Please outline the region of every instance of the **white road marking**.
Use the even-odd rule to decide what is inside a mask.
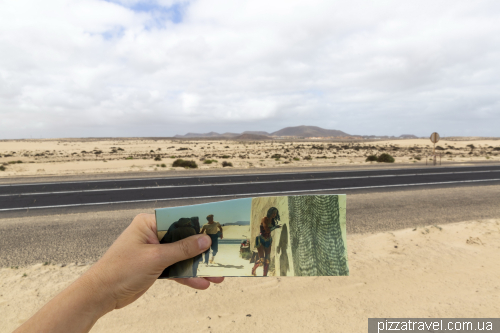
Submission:
[[[50,206],[26,207],[0,209],[0,211],[28,210],[33,209],[58,208],[82,206],[103,205],[111,204],[128,203],[150,202],[157,201],[170,201],[177,200],[200,199],[230,197],[247,196],[267,196],[271,194],[280,194],[301,193],[316,192],[331,191],[375,188],[396,187],[412,186],[433,185],[447,184],[464,183],[470,183],[492,181],[500,181],[500,179],[487,179],[483,180],[469,180],[459,181],[437,182],[429,183],[407,184],[382,185],[372,186],[355,187],[333,188],[325,189],[307,190],[285,191],[275,192],[255,193],[235,194],[221,195],[201,196],[157,199],[135,200],[109,202],[88,203],[80,204],[54,205]]]
[[[415,176],[438,175],[468,174],[479,173],[483,173],[500,172],[500,170],[487,170],[485,171],[471,171],[453,172],[431,173],[418,173],[394,175],[383,175],[363,176],[341,177],[314,178],[310,179],[300,179],[265,181],[256,181],[233,183],[196,184],[188,185],[166,185],[158,186],[136,187],[119,188],[97,189],[74,190],[66,191],[43,192],[39,192],[4,194],[0,194],[0,197],[19,196],[39,195],[62,194],[97,192],[117,191],[136,190],[161,189],[172,188],[202,187],[219,186],[251,185],[256,184],[286,183],[303,182],[311,182],[331,180],[358,179],[377,178],[394,177]]]

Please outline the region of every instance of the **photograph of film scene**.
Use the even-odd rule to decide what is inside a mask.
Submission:
[[[342,276],[349,275],[346,240],[346,195],[305,195],[303,196],[289,196],[246,198],[205,204],[159,209],[155,210],[159,243],[171,243],[198,233],[205,233],[212,238],[212,246],[204,253],[166,268],[160,278],[207,276]]]

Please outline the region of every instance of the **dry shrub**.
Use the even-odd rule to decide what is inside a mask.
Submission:
[[[173,162],[172,166],[175,167],[193,168],[197,168],[198,167],[195,161],[189,160],[178,159]]]
[[[390,163],[394,163],[395,161],[394,156],[393,158],[390,154],[384,153],[379,156],[377,160],[379,162]]]

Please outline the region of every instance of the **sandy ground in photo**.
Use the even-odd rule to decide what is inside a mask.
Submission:
[[[242,259],[239,254],[240,249],[240,245],[236,244],[219,244],[218,248],[218,252],[215,258],[215,262],[207,266],[203,263],[199,263],[198,276],[251,276],[251,271],[254,265],[247,260]],[[260,273],[262,276],[262,269]]]
[[[127,172],[150,172],[170,170],[182,172],[184,168],[171,166],[177,158],[195,161],[200,170],[222,169],[222,162],[226,161],[232,163],[234,169],[245,169],[361,165],[375,162],[366,162],[366,156],[388,153],[395,157],[395,164],[425,164],[432,151],[432,143],[427,139],[417,139],[361,142],[309,141],[279,141],[181,140],[111,139],[102,140],[82,139],[49,139],[45,140],[0,140],[0,166],[6,169],[0,172],[0,177],[91,174]],[[444,163],[461,163],[475,161],[500,161],[500,140],[464,140],[458,141],[442,140],[436,145],[443,149],[437,152],[443,155],[440,160]],[[161,160],[153,160],[158,156]],[[281,155],[278,159],[275,154]],[[467,146],[473,144],[473,148]]]
[[[498,283],[500,268],[498,261],[500,250],[500,219],[488,219],[367,234],[347,235],[350,277],[308,277],[228,278],[220,285],[214,285],[205,291],[197,291],[167,280],[158,281],[145,295],[128,307],[112,312],[98,321],[91,332],[249,332],[367,332],[367,317],[497,317],[500,312],[500,287]],[[38,264],[26,267],[0,269],[0,332],[9,332],[26,320],[47,301],[90,267],[72,264],[64,267]]]
[[[250,225],[246,225],[242,226],[231,225],[231,226],[226,225],[222,227],[223,229],[223,235],[224,239],[237,239],[242,240],[246,238],[250,238]]]

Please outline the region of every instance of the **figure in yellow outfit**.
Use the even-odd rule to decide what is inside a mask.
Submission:
[[[208,222],[208,223],[203,226],[200,233],[205,233],[212,238],[212,243],[211,247],[204,252],[205,258],[205,263],[208,267],[209,262],[213,265],[215,261],[215,257],[218,251],[218,238],[223,238],[223,230],[219,222],[214,221],[214,215],[211,214],[206,217]],[[209,261],[210,248],[212,252],[212,255]]]

